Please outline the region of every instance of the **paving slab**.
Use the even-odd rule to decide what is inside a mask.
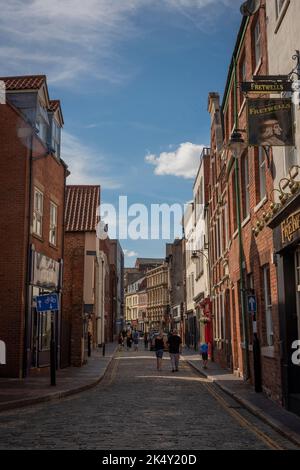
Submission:
[[[295,414],[288,411],[264,395],[264,393],[256,393],[252,385],[228,371],[221,368],[217,363],[209,361],[208,368],[204,370],[202,360],[197,352],[187,349],[183,353],[182,357],[186,361],[197,371],[221,388],[225,392],[231,396],[244,407],[269,425],[278,432],[300,447],[300,417]]]
[[[31,405],[61,398],[86,390],[96,385],[100,382],[113,358],[117,348],[117,343],[108,343],[105,348],[105,355],[104,357],[102,348],[96,349],[92,351],[92,355],[88,359],[87,363],[81,367],[70,367],[63,369],[58,369],[56,377],[56,386],[50,386],[50,371],[48,375],[30,377],[23,379],[14,379],[0,378],[0,412],[7,410]]]

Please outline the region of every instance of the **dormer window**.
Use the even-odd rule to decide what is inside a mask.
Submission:
[[[51,145],[57,157],[61,156],[60,155],[60,149],[61,133],[61,129],[54,118],[52,120],[52,134]]]
[[[41,140],[46,144],[47,142],[47,138],[49,126],[49,123],[47,111],[39,104],[38,106],[36,122],[36,126],[38,131],[38,135]]]

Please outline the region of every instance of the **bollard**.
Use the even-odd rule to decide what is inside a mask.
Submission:
[[[105,356],[105,343],[103,343],[103,356]]]

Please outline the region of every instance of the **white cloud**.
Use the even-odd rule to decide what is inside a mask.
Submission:
[[[132,257],[137,257],[138,255],[138,253],[134,251],[125,249],[122,251],[124,251],[124,255],[127,257],[131,258]]]
[[[204,146],[202,145],[198,145],[187,142],[179,145],[179,146],[176,150],[169,152],[163,152],[158,156],[154,154],[150,154],[145,157],[146,162],[155,166],[155,174],[160,176],[165,175],[171,175],[188,179],[190,179],[195,177],[199,166],[201,153]]]
[[[3,74],[44,73],[48,75],[49,82],[69,85],[81,81],[82,78],[93,78],[119,84],[131,78],[137,71],[132,64],[128,64],[118,51],[118,46],[131,38],[137,37],[144,32],[134,16],[146,7],[158,10],[173,11],[186,17],[198,26],[201,22],[206,25],[207,16],[214,18],[216,14],[216,7],[227,6],[232,8],[241,0],[100,0],[12,0],[8,1],[0,0],[1,11],[0,20],[0,53]],[[160,14],[156,10],[153,14]]]
[[[68,166],[71,173],[67,180],[67,184],[100,184],[103,189],[117,189],[121,187],[121,185],[118,180],[105,176],[108,169],[104,163],[106,159],[94,149],[83,143],[75,136],[65,131],[64,130],[62,138],[62,149],[61,156]]]

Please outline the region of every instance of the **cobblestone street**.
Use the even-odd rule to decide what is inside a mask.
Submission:
[[[185,363],[181,361],[179,372],[172,374],[167,352],[163,364],[163,370],[157,373],[154,353],[141,351],[137,353],[124,351],[117,354],[104,378],[96,388],[62,400],[17,410],[0,413],[0,449],[142,449],[187,450],[218,449],[267,449],[279,447],[291,449],[295,447],[259,421],[230,398],[221,393]]]

